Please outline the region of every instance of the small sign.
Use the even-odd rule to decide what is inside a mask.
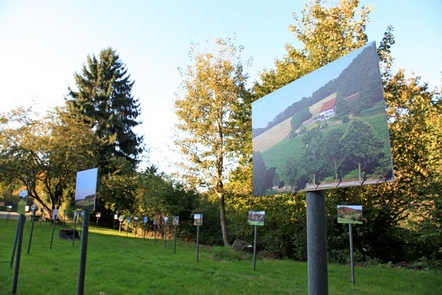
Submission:
[[[53,211],[52,215],[52,219],[55,220],[57,219],[58,214],[58,210],[56,207]]]
[[[114,218],[115,220],[118,219],[118,215],[116,214],[114,214]]]
[[[136,221],[138,221],[138,217],[136,217],[138,216],[134,217],[134,221],[138,222]]]
[[[156,226],[157,224],[156,217],[154,217],[153,220],[153,225]]]
[[[250,225],[254,225],[263,226],[264,224],[265,211],[249,211],[248,214],[248,224]]]
[[[99,212],[97,212],[96,215],[97,218],[101,217],[101,213]]]
[[[26,212],[26,207],[28,191],[27,190],[23,190],[19,192],[19,196],[18,200],[17,211],[18,214],[23,214],[23,216]]]
[[[165,216],[164,219],[166,225],[167,225],[169,218],[170,217]]]
[[[144,216],[143,221],[145,223],[149,222],[148,221],[148,217],[146,216]]]
[[[197,226],[202,226],[203,222],[203,214],[194,214],[194,225]]]
[[[122,222],[123,220],[123,216],[121,214],[119,217],[119,221]]]
[[[131,219],[130,217],[126,217],[128,218],[126,219],[127,223],[130,223]]]
[[[338,205],[337,208],[338,223],[357,224],[362,224],[362,205]]]
[[[32,207],[31,205],[32,214],[36,214],[35,213],[37,209],[37,206],[35,202],[34,201]]]
[[[173,226],[178,226],[179,224],[179,216],[173,216]]]

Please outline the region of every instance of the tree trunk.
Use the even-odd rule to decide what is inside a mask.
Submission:
[[[230,246],[228,235],[227,227],[226,223],[225,212],[225,207],[224,196],[222,192],[217,192],[218,197],[219,199],[220,219],[220,223],[221,227],[224,246]]]

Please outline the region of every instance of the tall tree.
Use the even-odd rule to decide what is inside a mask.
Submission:
[[[293,46],[289,44],[286,45],[287,54],[281,59],[276,59],[274,69],[264,70],[261,74],[261,83],[255,86],[256,94],[261,97],[329,63],[366,44],[367,38],[365,31],[371,7],[362,7],[358,10],[359,0],[339,0],[336,6],[329,6],[325,0],[315,0],[308,3],[302,12],[300,18],[295,12],[294,17],[295,23],[289,26],[289,30],[294,33],[296,37],[304,46],[302,49],[297,49]]]
[[[137,99],[132,96],[132,89],[134,82],[130,78],[126,68],[113,48],[108,48],[101,51],[98,59],[93,55],[87,57],[87,64],[83,66],[81,73],[75,73],[76,90],[69,87],[66,102],[68,110],[88,123],[101,142],[97,155],[98,163],[101,173],[112,173],[119,167],[113,167],[111,158],[124,158],[132,164],[132,168],[135,168],[143,151],[142,144],[143,136],[138,136],[132,129],[140,124],[137,119],[140,114],[140,106]]]
[[[180,92],[175,102],[176,113],[180,121],[177,125],[178,130],[183,132],[177,136],[176,143],[180,148],[182,153],[188,157],[188,162],[184,165],[188,170],[188,177],[197,184],[204,183],[215,191],[218,198],[222,236],[224,245],[229,245],[229,239],[225,215],[225,205],[224,184],[228,171],[232,169],[232,164],[237,161],[245,142],[244,137],[250,125],[250,94],[246,87],[247,75],[243,73],[243,63],[240,57],[242,46],[235,47],[231,39],[217,39],[214,46],[202,47],[200,52],[192,45],[190,54],[194,64],[180,71],[183,80]]]

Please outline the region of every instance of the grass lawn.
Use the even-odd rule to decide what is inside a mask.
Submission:
[[[114,230],[97,228],[91,223],[89,233],[85,284],[84,293],[88,295],[97,295],[103,291],[106,295],[137,294],[307,294],[307,264],[288,260],[272,260],[259,257],[254,272],[251,254],[233,252],[230,248],[200,246],[197,262],[195,244],[178,241],[175,255],[173,241],[168,239],[165,250],[163,240],[145,239]],[[77,288],[81,242],[66,241],[58,239],[58,231],[62,228],[57,224],[51,251],[50,246],[52,224],[35,222],[30,254],[27,254],[31,225],[29,220],[25,223],[17,294],[30,295],[56,295],[77,294]],[[380,266],[371,268],[355,267],[355,285],[351,284],[350,267],[341,265],[328,265],[329,294],[432,294],[442,294],[442,276],[438,273],[427,271],[418,271]],[[17,220],[0,219],[0,294],[12,294],[12,285],[15,266],[9,267],[17,224]]]

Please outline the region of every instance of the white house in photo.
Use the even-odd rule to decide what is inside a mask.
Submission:
[[[319,116],[318,117],[322,120],[327,120],[332,117],[336,115],[335,108],[337,97],[336,92],[333,96],[333,98],[323,103],[321,107]]]

